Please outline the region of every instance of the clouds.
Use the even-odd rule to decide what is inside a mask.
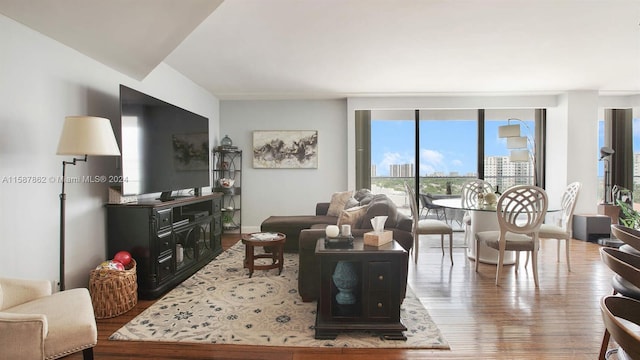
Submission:
[[[389,176],[390,165],[397,164],[414,164],[414,158],[413,154],[401,154],[397,152],[384,152],[382,159],[377,165],[377,176]]]

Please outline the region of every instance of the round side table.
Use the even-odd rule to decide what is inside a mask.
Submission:
[[[283,267],[283,258],[284,246],[286,239],[286,235],[282,233],[269,233],[257,232],[243,235],[241,240],[245,247],[245,252],[244,267],[249,269],[249,277],[252,277],[254,270],[266,270],[278,268],[279,270],[278,274],[281,274]],[[254,260],[268,258],[272,259],[272,264],[262,264],[256,265]],[[254,252],[255,247],[269,248],[270,253],[258,254]]]

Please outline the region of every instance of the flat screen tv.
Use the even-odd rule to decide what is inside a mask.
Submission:
[[[122,195],[136,195],[160,193],[160,200],[171,200],[174,191],[189,189],[198,189],[210,185],[209,158],[209,122],[207,118],[122,85],[120,86],[121,134],[122,164]]]

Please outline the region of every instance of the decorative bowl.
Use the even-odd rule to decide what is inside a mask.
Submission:
[[[232,188],[234,184],[235,180],[233,179],[232,179],[223,178],[219,179],[219,185],[225,188]]]

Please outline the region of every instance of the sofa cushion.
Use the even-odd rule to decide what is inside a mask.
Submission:
[[[366,229],[373,229],[370,220],[377,216],[387,216],[387,219],[385,223],[385,228],[394,228],[397,224],[397,207],[385,194],[376,194],[368,205],[367,210],[362,220],[360,227]]]
[[[353,191],[346,191],[344,192],[337,192],[333,194],[330,203],[327,213],[328,216],[333,216],[337,217],[340,216],[342,210],[344,210],[345,206],[348,201],[352,196]]]
[[[337,224],[340,228],[341,225],[349,225],[353,228],[359,228],[361,225],[361,221],[365,214],[367,210],[367,205],[358,206],[343,210],[338,220]]]

